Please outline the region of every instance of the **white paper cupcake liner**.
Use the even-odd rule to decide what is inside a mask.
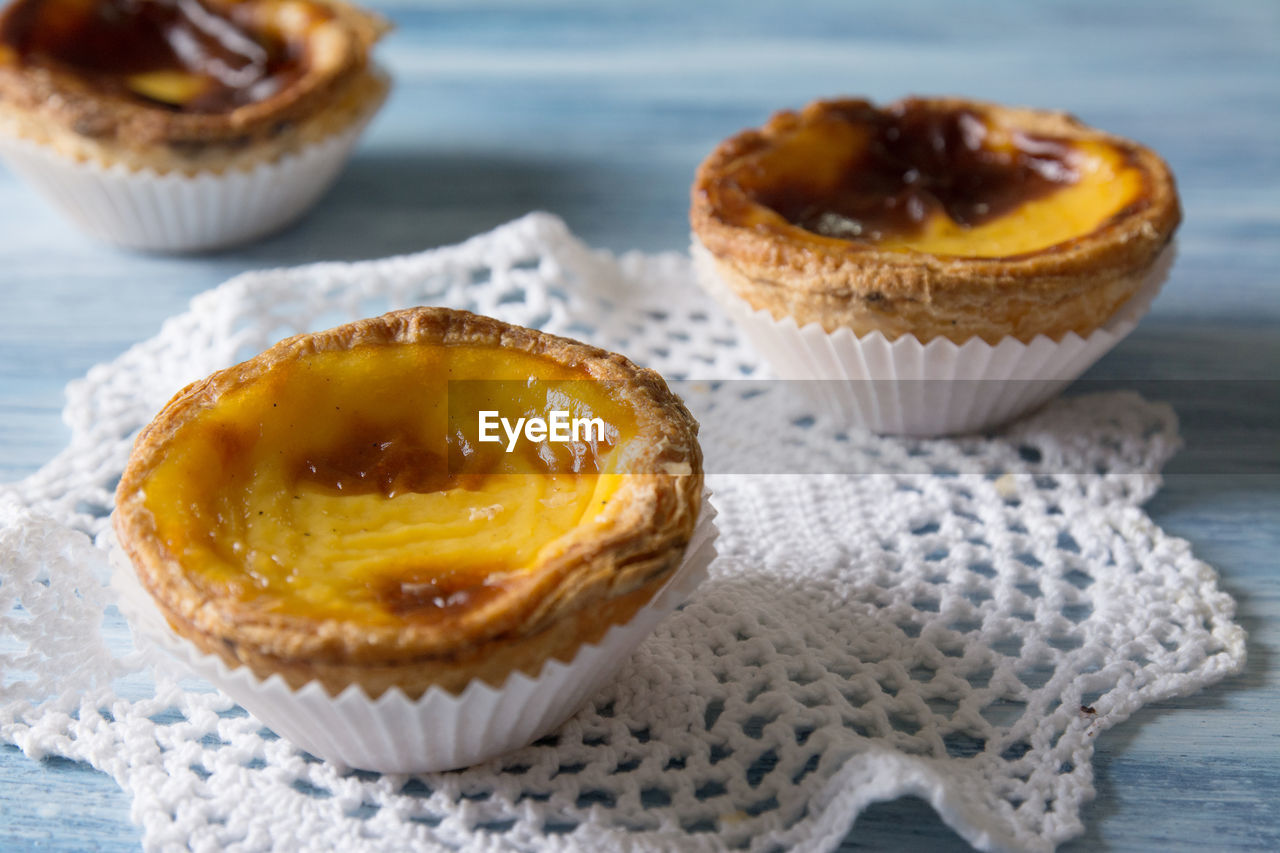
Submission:
[[[124,552],[112,541],[113,586],[118,596],[118,606],[138,637],[158,645],[195,673],[217,686],[272,730],[308,752],[340,766],[387,773],[435,772],[472,765],[522,747],[555,730],[601,688],[664,617],[681,604],[704,579],[715,554],[715,511],[705,496],[698,521],[681,565],[662,589],[625,624],[612,626],[597,644],[584,644],[570,663],[549,660],[535,679],[516,671],[500,689],[475,680],[458,696],[433,686],[416,701],[394,688],[373,701],[354,684],[333,698],[315,681],[295,691],[277,674],[261,681],[246,667],[229,668],[220,658],[200,652],[194,645],[174,633],[140,584]]]
[[[18,138],[0,137],[0,154],[10,169],[24,179],[53,206],[95,238],[131,249],[161,252],[189,252],[219,249],[258,238],[288,225],[309,209],[337,178],[372,113],[345,130],[280,159],[245,170],[233,169],[190,176],[146,170],[134,171],[120,165],[108,167],[69,158],[39,144]]]
[[[1030,412],[1053,398],[1133,330],[1161,288],[1176,253],[1172,243],[1164,250],[1138,291],[1107,323],[1085,338],[1070,332],[1058,342],[1040,335],[1027,344],[1009,336],[993,346],[976,337],[960,345],[941,337],[924,344],[908,334],[891,341],[878,331],[859,337],[846,327],[830,334],[815,322],[800,328],[792,317],[776,321],[767,310],[755,310],[722,281],[709,251],[695,240],[691,251],[698,281],[739,325],[748,339],[783,380],[806,380],[796,386],[841,423],[882,433],[927,437],[987,430]]]

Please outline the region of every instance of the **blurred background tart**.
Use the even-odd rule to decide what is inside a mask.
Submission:
[[[338,0],[14,0],[0,16],[0,152],[11,169],[91,236],[129,248],[172,253],[218,249],[260,238],[296,220],[319,199],[340,173],[366,124],[385,99],[390,80],[370,59],[370,50],[387,27],[382,18]]]
[[[369,52],[386,27],[381,18],[338,0],[14,0],[0,19],[0,131],[48,146],[69,157],[160,172],[218,171],[268,162],[337,133],[368,117],[384,99],[388,81],[370,62]]]

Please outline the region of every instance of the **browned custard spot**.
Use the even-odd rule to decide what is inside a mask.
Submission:
[[[1077,179],[1066,143],[1014,132],[1011,146],[998,151],[987,147],[988,129],[982,118],[970,109],[938,110],[910,104],[888,112],[870,108],[837,112],[829,120],[846,122],[863,128],[861,145],[852,151],[835,181],[827,185],[766,187],[759,193],[758,200],[801,227],[830,236],[854,236],[876,241],[887,234],[919,232],[930,218],[942,213],[958,224],[971,227],[1002,216],[1027,201],[1043,196]]]
[[[407,433],[398,431],[387,432],[365,428],[342,445],[321,451],[312,451],[299,459],[296,474],[297,481],[315,484],[330,490],[347,494],[380,494],[387,498],[406,493],[422,493],[442,491],[457,485],[457,477],[451,475],[445,457],[426,448]]]
[[[1146,180],[1129,149],[1110,141],[1057,138],[1003,125],[977,107],[953,107],[911,98],[884,109],[862,101],[831,102],[784,125],[728,166],[722,181],[734,191],[726,195],[726,216],[740,224],[769,228],[792,226],[823,237],[895,250],[982,257],[1012,256],[1078,238],[1141,204]]]
[[[402,572],[383,581],[376,593],[377,598],[389,612],[407,620],[426,620],[437,621],[462,614],[493,599],[501,592],[502,584],[492,574],[482,579],[472,576],[433,576],[417,577],[412,570]]]

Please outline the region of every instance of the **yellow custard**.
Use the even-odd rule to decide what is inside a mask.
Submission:
[[[143,484],[144,505],[154,519],[158,539],[210,596],[234,598],[266,613],[347,618],[373,624],[444,616],[481,603],[504,582],[555,551],[562,536],[600,511],[617,489],[621,475],[613,472],[636,425],[607,383],[587,381],[583,372],[528,353],[492,347],[419,343],[310,352],[221,394],[214,405],[205,405],[170,437],[162,459]],[[477,412],[489,409],[508,419],[543,416],[556,407],[607,424],[603,442],[590,435],[571,443],[521,441],[508,452],[508,442],[479,442]]]
[[[1009,128],[974,110],[941,110],[926,103],[909,101],[888,112],[859,103],[832,106],[825,115],[779,129],[768,145],[751,147],[725,170],[724,182],[738,190],[725,201],[728,221],[765,230],[803,229],[820,242],[864,244],[887,250],[973,258],[1015,257],[1062,244],[1096,231],[1144,197],[1147,179],[1128,149],[1110,141],[1041,136]]]

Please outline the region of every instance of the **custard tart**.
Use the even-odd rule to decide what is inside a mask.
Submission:
[[[564,661],[645,606],[675,573],[699,516],[703,481],[696,422],[657,374],[595,347],[459,311],[421,307],[285,340],[255,358],[186,387],[139,436],[117,491],[114,527],[140,581],[174,631],[204,652],[265,678],[277,673],[294,689],[318,681],[332,696],[355,684],[375,698],[393,687],[414,698],[434,685],[456,693],[475,680],[499,686],[515,671],[535,675],[549,659]]]
[[[369,51],[386,27],[381,18],[338,0],[13,0],[0,19],[0,133],[43,145],[71,159],[164,173],[218,172],[270,162],[364,121],[386,96],[387,80],[369,61]]]
[[[1008,336],[1027,343],[1041,334],[1056,341],[1072,331],[1083,338],[1105,324],[1142,286],[1181,221],[1174,178],[1165,162],[1149,148],[1090,127],[1065,114],[954,98],[909,98],[881,107],[856,99],[817,101],[800,110],[776,113],[762,128],[743,131],[720,144],[698,169],[692,191],[691,222],[697,246],[723,286],[754,309],[832,331],[846,327],[858,336],[878,331],[890,340],[909,334],[924,343],[942,337],[959,344],[976,337],[993,345]]]
[[[338,0],[14,0],[0,16],[0,152],[9,167],[89,235],[121,246],[149,251],[184,252],[226,248],[277,231],[306,212],[336,179],[364,127],[386,97],[388,78],[370,60],[370,50],[386,27],[382,19]]]

